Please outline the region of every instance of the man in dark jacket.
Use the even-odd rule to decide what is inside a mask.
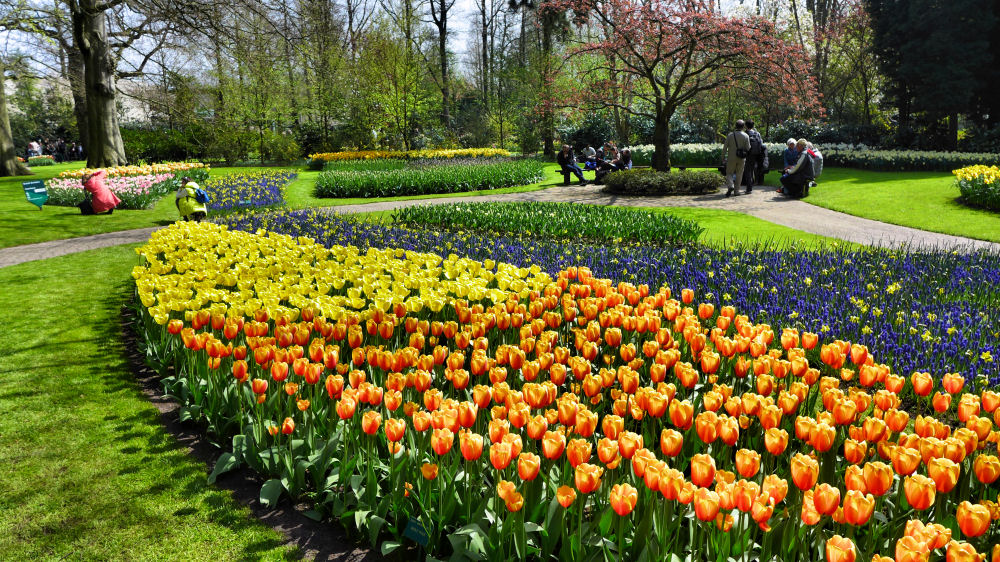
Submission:
[[[577,164],[576,158],[570,146],[564,144],[561,151],[557,155],[557,162],[561,167],[564,178],[564,185],[570,185],[570,173],[575,174],[579,179],[580,184],[584,185],[587,183],[580,168]]]

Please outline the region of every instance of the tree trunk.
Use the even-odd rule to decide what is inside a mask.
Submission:
[[[79,49],[74,46],[70,46],[66,50],[67,65],[66,74],[69,83],[73,101],[73,109],[76,120],[80,142],[86,151],[88,149],[89,139],[88,115],[86,105],[86,97],[83,73],[83,62]]]
[[[958,113],[952,113],[948,118],[949,127],[948,130],[948,150],[954,151],[958,150],[958,123],[959,117]]]
[[[33,174],[26,166],[18,161],[10,127],[4,85],[4,75],[5,71],[2,58],[0,58],[0,177],[20,175],[28,175]]]
[[[670,170],[670,126],[669,121],[674,111],[662,111],[657,117],[655,121],[653,135],[654,152],[651,162],[651,167],[656,170],[665,172]]]
[[[87,166],[93,168],[126,165],[127,161],[120,133],[117,116],[115,75],[111,60],[104,12],[96,9],[96,0],[79,0],[73,10],[74,37],[83,59],[89,141],[86,145],[88,157]]]
[[[447,54],[447,22],[449,7],[446,0],[440,0],[440,16],[438,22],[438,46],[440,61],[442,104],[442,123],[445,128],[449,128],[451,124],[450,109],[450,90]]]

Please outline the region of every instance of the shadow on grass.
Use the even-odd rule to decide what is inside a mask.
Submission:
[[[113,429],[118,432],[117,441],[126,442],[145,437],[145,444],[121,449],[126,454],[146,453],[145,457],[134,465],[123,469],[120,474],[137,472],[157,456],[174,451],[184,451],[203,464],[186,464],[177,468],[164,481],[152,484],[146,491],[152,495],[174,490],[184,496],[201,497],[200,503],[208,512],[209,519],[236,532],[244,531],[260,523],[233,509],[233,499],[246,506],[258,520],[284,535],[285,539],[266,538],[244,545],[239,559],[257,559],[263,553],[288,545],[294,548],[284,554],[285,559],[312,558],[324,560],[366,561],[383,559],[376,552],[360,546],[348,538],[343,528],[330,521],[318,522],[301,515],[309,506],[294,505],[286,498],[275,508],[264,507],[258,499],[263,478],[247,469],[231,472],[218,479],[216,485],[207,484],[207,474],[223,451],[208,439],[202,426],[180,422],[178,415],[179,405],[164,396],[158,374],[146,367],[134,330],[134,313],[128,305],[122,305],[131,295],[130,281],[122,281],[104,296],[103,304],[113,310],[121,310],[120,323],[107,323],[96,328],[99,342],[89,360],[105,367],[104,381],[114,392],[127,391],[150,401],[157,411],[146,409],[124,418],[106,415],[106,422],[122,421]],[[202,511],[197,505],[191,505],[175,511],[172,516],[181,517]],[[151,434],[131,429],[139,425],[157,426]],[[108,362],[119,362],[124,369],[106,368]]]

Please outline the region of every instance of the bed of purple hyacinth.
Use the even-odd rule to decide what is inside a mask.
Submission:
[[[287,184],[297,177],[297,172],[290,170],[254,170],[256,171],[234,173],[207,181],[204,187],[210,198],[208,206],[210,213],[223,213],[244,210],[277,207],[284,204],[284,191]]]
[[[536,264],[552,274],[570,265],[589,267],[596,276],[655,287],[667,285],[678,295],[681,288],[695,288],[697,301],[736,305],[737,309],[777,327],[794,327],[866,345],[901,374],[924,370],[938,377],[948,372],[959,372],[971,381],[984,376],[992,386],[1000,383],[1000,278],[1000,256],[995,253],[915,252],[900,250],[864,250],[830,247],[805,250],[743,247],[720,249],[703,246],[669,247],[632,244],[586,245],[498,234],[488,235],[460,232],[411,230],[383,224],[361,222],[312,210],[233,215],[219,220],[231,228],[252,232],[261,228],[295,236],[308,236],[325,245],[353,245],[360,248],[389,247],[502,261],[523,266]]]

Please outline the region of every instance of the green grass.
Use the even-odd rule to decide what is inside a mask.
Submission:
[[[163,559],[182,560],[281,559],[298,554],[283,546],[284,537],[255,519],[226,492],[206,484],[207,466],[190,457],[159,422],[158,411],[141,393],[127,365],[119,335],[119,307],[128,293],[130,268],[139,263],[130,245],[28,263],[0,269],[0,322],[4,327],[0,340],[0,468],[0,549],[6,560],[69,559],[79,560]]]
[[[954,176],[946,172],[881,172],[842,168],[826,168],[815,188],[811,190],[806,202],[822,207],[869,219],[930,231],[996,242],[1000,242],[1000,213],[983,209],[972,208],[958,202],[959,192],[954,185]],[[778,185],[779,175],[774,173],[767,175],[769,185]]]
[[[172,197],[164,197],[150,210],[116,210],[113,215],[82,216],[76,207],[45,206],[42,211],[26,201],[20,182],[38,179],[45,180],[54,177],[64,170],[84,167],[82,162],[35,168],[33,176],[10,177],[0,178],[0,248],[133,229],[167,225],[177,220],[178,216]],[[290,184],[286,196],[288,207],[293,209],[358,204],[381,201],[481,195],[533,191],[557,185],[561,180],[561,174],[557,173],[555,166],[546,166],[547,179],[536,184],[488,191],[375,199],[321,199],[313,196],[313,189],[319,173],[300,167],[298,179]],[[247,167],[220,167],[211,169],[211,178],[235,172],[254,170]]]

